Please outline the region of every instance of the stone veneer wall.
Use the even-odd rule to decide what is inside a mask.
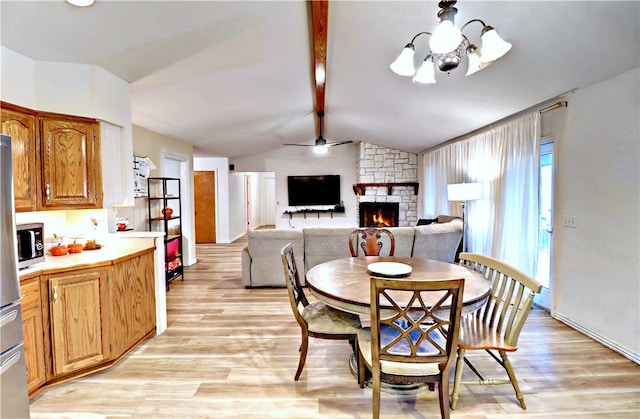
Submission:
[[[417,155],[410,153],[361,142],[359,148],[357,183],[383,183],[406,182],[417,182]],[[367,187],[364,195],[357,195],[357,202],[399,202],[399,211],[398,226],[415,226],[417,222],[418,196],[415,192],[413,187],[395,186],[389,196],[386,187]]]

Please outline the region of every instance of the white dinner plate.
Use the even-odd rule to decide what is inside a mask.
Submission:
[[[369,273],[376,275],[388,277],[401,277],[409,275],[412,271],[412,266],[403,263],[393,262],[375,262],[377,263],[372,263],[367,266],[367,269]]]

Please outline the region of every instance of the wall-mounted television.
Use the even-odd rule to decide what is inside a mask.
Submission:
[[[336,205],[340,203],[340,175],[310,175],[306,176],[288,176],[288,196],[289,206],[324,205]]]

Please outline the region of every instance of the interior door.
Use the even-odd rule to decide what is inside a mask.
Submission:
[[[215,171],[194,171],[194,180],[195,226],[195,239],[196,243],[216,243],[216,226],[215,203]]]
[[[553,223],[554,217],[553,211],[554,195],[554,144],[553,139],[547,138],[542,140],[540,149],[539,192],[539,232],[538,261],[536,279],[543,285],[542,292],[534,297],[534,303],[550,312],[552,303],[551,292],[553,283],[552,278]]]

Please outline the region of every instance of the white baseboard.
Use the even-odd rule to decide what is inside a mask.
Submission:
[[[612,350],[627,358],[635,363],[640,365],[640,354],[634,353],[603,336],[589,329],[588,329],[555,311],[554,315],[552,317],[558,320],[576,330],[598,342]]]

